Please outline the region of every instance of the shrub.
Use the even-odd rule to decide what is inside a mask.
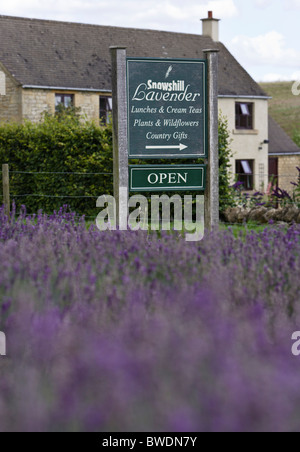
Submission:
[[[273,208],[293,206],[300,208],[300,168],[297,166],[298,174],[297,182],[291,182],[292,187],[293,185],[293,190],[291,194],[285,190],[277,186],[272,182],[270,182],[266,192],[265,193],[259,192],[252,194],[245,192],[242,182],[237,182],[231,187],[233,195],[236,205],[246,208],[251,208],[259,206],[263,206]]]
[[[220,213],[224,212],[227,208],[235,205],[234,199],[234,195],[231,188],[230,183],[230,176],[229,172],[230,164],[230,159],[232,156],[232,152],[230,148],[231,141],[230,140],[228,128],[228,121],[224,116],[220,115],[219,118],[219,127],[218,125],[219,133],[219,168],[220,200]]]
[[[9,124],[0,126],[0,163],[9,163],[11,174],[11,199],[15,200],[18,208],[25,203],[29,212],[36,212],[41,209],[48,213],[58,209],[63,204],[69,204],[71,208],[81,214],[96,217],[97,212],[95,206],[97,197],[103,194],[112,194],[113,179],[111,174],[104,174],[96,175],[91,173],[111,173],[113,168],[111,127],[101,128],[92,122],[80,122],[75,114],[67,114],[54,116],[46,115],[43,122],[35,124],[28,122],[24,124]],[[27,172],[37,172],[42,174],[23,174]],[[54,172],[59,174],[44,174],[42,173]],[[88,175],[80,175],[75,173],[85,173]],[[35,196],[25,196],[30,194]]]

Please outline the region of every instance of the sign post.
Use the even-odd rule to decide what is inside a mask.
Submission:
[[[219,225],[219,167],[218,144],[218,59],[217,50],[204,50],[206,60],[131,58],[126,58],[126,47],[111,47],[112,69],[114,168],[114,193],[117,209],[117,225],[126,227],[123,212],[127,212],[128,204],[128,186],[131,191],[205,191],[205,230],[210,231]],[[134,165],[128,166],[128,159],[202,159],[206,165]]]
[[[113,113],[112,117],[113,133],[113,162],[114,184],[114,196],[116,203],[116,220],[117,224],[120,228],[127,229],[127,216],[124,219],[123,211],[127,215],[128,203],[128,149],[127,126],[127,104],[126,81],[126,47],[110,47],[112,66],[112,91]]]
[[[219,50],[204,50],[208,64],[208,135],[209,149],[207,161],[207,184],[205,192],[205,230],[211,231],[219,226],[219,161],[218,138],[218,54]]]

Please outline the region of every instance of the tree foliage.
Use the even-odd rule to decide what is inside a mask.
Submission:
[[[224,212],[226,208],[234,205],[234,197],[232,191],[229,171],[230,165],[230,160],[232,156],[232,152],[230,147],[231,141],[229,134],[228,127],[228,122],[225,116],[219,115],[219,124],[218,128],[219,134],[219,173],[220,195],[220,213]]]

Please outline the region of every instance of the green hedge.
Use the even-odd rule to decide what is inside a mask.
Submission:
[[[67,204],[78,213],[93,217],[97,216],[96,198],[103,194],[112,194],[113,188],[113,175],[80,175],[71,173],[112,173],[113,169],[112,142],[111,128],[100,128],[92,122],[81,123],[76,116],[65,115],[62,121],[61,117],[46,116],[43,122],[36,124],[27,122],[23,125],[13,124],[0,125],[0,163],[8,163],[11,171],[10,177],[11,199],[15,200],[18,209],[21,205],[26,205],[28,212],[35,213],[40,209],[49,213]],[[55,172],[67,174],[19,174],[14,172]],[[61,198],[23,196],[28,194],[54,196],[63,196]],[[80,197],[85,196],[91,196],[95,198],[67,198],[66,196]]]

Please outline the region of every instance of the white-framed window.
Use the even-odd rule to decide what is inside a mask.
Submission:
[[[242,183],[244,189],[247,190],[253,190],[254,186],[254,160],[249,160],[243,159],[245,160],[236,160],[236,169],[237,181],[241,183]]]
[[[254,103],[248,103],[236,102],[236,129],[241,129],[252,130],[254,127]]]

